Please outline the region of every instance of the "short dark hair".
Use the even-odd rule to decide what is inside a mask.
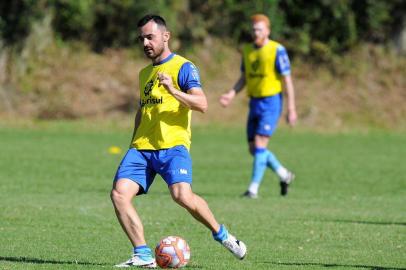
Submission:
[[[138,21],[137,26],[140,27],[144,26],[146,24],[150,21],[152,20],[153,21],[160,26],[162,26],[166,28],[166,23],[164,19],[161,16],[152,14],[147,14]]]

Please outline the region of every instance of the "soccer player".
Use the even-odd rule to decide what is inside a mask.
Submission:
[[[207,100],[201,86],[198,70],[189,60],[171,52],[168,45],[170,34],[162,17],[155,15],[146,15],[138,22],[139,40],[145,54],[152,62],[139,72],[140,106],[136,115],[134,132],[130,148],[122,160],[116,173],[111,193],[111,197],[118,220],[133,246],[133,256],[127,261],[115,266],[120,267],[128,267],[133,266],[155,268],[156,262],[145,240],[143,226],[135,208],[132,204],[132,198],[142,194],[146,194],[153,181],[156,174],[160,174],[167,184],[173,200],[188,211],[195,219],[203,224],[212,232],[213,238],[219,242],[239,259],[243,259],[246,254],[246,246],[227,231],[226,227],[218,223],[205,200],[193,192],[191,187],[192,179],[192,165],[189,149],[191,142],[191,134],[190,123],[192,110],[203,112],[207,111]]]
[[[243,56],[241,68],[241,75],[232,89],[220,96],[220,103],[223,107],[227,107],[236,95],[246,86],[248,94],[250,98],[249,107],[249,112],[247,124],[247,136],[250,154],[254,156],[251,182],[247,191],[242,195],[249,198],[257,198],[258,190],[267,167],[271,168],[278,176],[280,180],[281,195],[287,195],[289,185],[294,178],[294,174],[286,169],[276,157],[274,153],[267,149],[270,138],[275,131],[281,114],[283,105],[282,86],[284,84],[287,95],[287,109],[288,113],[287,118],[289,124],[293,126],[297,119],[294,92],[294,88],[290,72],[290,62],[285,48],[280,44],[270,39],[271,25],[269,18],[261,13],[251,16],[252,26],[253,44],[245,44],[243,48]]]

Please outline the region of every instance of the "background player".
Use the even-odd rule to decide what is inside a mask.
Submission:
[[[227,107],[231,102],[237,93],[247,86],[247,91],[250,98],[248,119],[247,124],[247,134],[250,153],[254,156],[251,182],[247,190],[243,195],[250,198],[257,198],[258,190],[267,166],[271,168],[280,178],[281,195],[286,195],[288,191],[288,186],[294,178],[294,174],[289,171],[283,166],[272,152],[267,148],[270,137],[275,131],[283,108],[282,83],[284,84],[287,95],[287,109],[288,113],[287,118],[289,124],[294,125],[297,119],[295,101],[294,88],[290,72],[290,64],[286,49],[280,44],[268,38],[271,32],[271,27],[269,18],[262,14],[256,14],[251,17],[252,25],[253,44],[246,44],[243,48],[243,57],[241,71],[241,76],[232,89],[227,92],[220,97],[220,102],[222,106]]]

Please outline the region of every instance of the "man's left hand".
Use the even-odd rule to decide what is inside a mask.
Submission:
[[[163,85],[162,86],[171,93],[173,92],[174,88],[172,78],[170,75],[163,73],[159,72],[158,75],[159,86]]]
[[[287,117],[287,121],[290,126],[294,126],[296,124],[297,120],[297,114],[295,109],[289,109],[288,112]]]

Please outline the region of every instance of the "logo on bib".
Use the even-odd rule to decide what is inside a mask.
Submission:
[[[150,80],[146,85],[144,89],[144,92],[145,96],[151,95],[149,94],[151,93],[154,83],[154,81],[152,80]]]
[[[255,73],[259,67],[260,63],[259,59],[257,59],[251,63],[251,66],[254,71]]]
[[[158,104],[162,104],[163,102],[163,98],[162,96],[159,98],[151,96],[151,93],[155,83],[154,80],[150,80],[145,86],[143,91],[144,93],[145,98],[140,100],[140,103],[141,107],[142,107],[148,104],[152,104],[153,105]]]

